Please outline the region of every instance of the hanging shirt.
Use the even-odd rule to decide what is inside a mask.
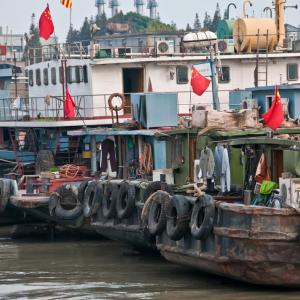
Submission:
[[[219,178],[220,178],[222,192],[229,191],[230,191],[231,177],[230,171],[230,167],[228,151],[222,144],[218,144],[215,149],[215,176]]]
[[[214,156],[212,150],[209,148],[207,147],[201,151],[200,160],[200,169],[198,177],[201,178],[205,179],[209,179],[213,177],[214,172],[215,164]]]

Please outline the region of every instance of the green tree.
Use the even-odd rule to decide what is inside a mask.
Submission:
[[[216,9],[214,15],[210,29],[211,31],[216,32],[217,30],[218,23],[220,22],[221,18],[221,11],[219,5],[219,3],[217,3]]]
[[[78,30],[74,29],[72,25],[71,25],[69,29],[69,31],[66,38],[66,42],[68,43],[72,43],[80,41],[80,32]]]
[[[148,25],[147,29],[146,27],[146,32],[176,32],[176,26],[162,23],[155,20],[152,20]]]
[[[107,31],[106,27],[107,25],[107,18],[105,13],[104,12],[101,16],[97,15],[96,20],[96,24],[100,29],[100,31],[96,34],[99,35],[104,35]]]
[[[193,30],[197,32],[201,30],[201,25],[198,13],[196,13],[194,23]]]
[[[191,32],[192,30],[192,29],[189,23],[188,23],[186,27],[186,31],[185,29],[186,32]]]
[[[90,41],[90,23],[87,17],[86,16],[83,24],[80,30],[80,38],[83,43],[83,45],[88,45]]]
[[[42,47],[40,40],[39,32],[39,28],[34,24],[30,24],[29,34],[26,33],[25,36],[26,41],[26,45],[24,49],[23,59],[24,59],[28,60],[31,64],[33,63],[37,63],[42,61],[42,51],[41,47]]]
[[[212,21],[210,15],[206,12],[205,11],[205,15],[203,23],[203,31],[206,31],[211,30],[212,25]]]

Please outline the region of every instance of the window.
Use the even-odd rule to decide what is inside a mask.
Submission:
[[[57,82],[56,77],[56,69],[57,68],[53,67],[51,69],[51,81],[52,85],[56,85]]]
[[[49,69],[45,68],[43,70],[43,82],[45,86],[48,86],[49,82],[48,70]]]
[[[59,79],[61,84],[65,83],[64,82],[64,78],[63,69],[62,67],[59,67]]]
[[[4,80],[0,80],[0,90],[4,90],[5,88],[5,81]]]
[[[177,84],[187,84],[189,82],[188,73],[188,67],[186,66],[177,66],[176,70],[177,76]]]
[[[221,66],[221,70],[218,74],[218,82],[222,84],[223,83],[229,83],[230,81],[230,67],[228,66],[223,66],[222,68]]]
[[[83,67],[83,75],[84,83],[88,83],[88,76],[87,67],[85,64]]]
[[[83,82],[83,73],[82,66],[76,66],[75,72],[76,78],[76,82],[78,83]]]
[[[41,86],[41,70],[40,69],[36,69],[35,71],[36,83],[38,86]]]
[[[28,75],[29,78],[28,80],[29,86],[33,86],[34,85],[33,74],[33,70],[29,70],[29,74],[28,72],[29,76]]]
[[[290,64],[287,64],[287,80],[289,81],[293,81],[298,80],[298,64],[294,63]]]
[[[70,85],[71,84],[76,82],[76,67],[72,66],[73,67],[67,67],[67,73],[66,71],[67,81]]]

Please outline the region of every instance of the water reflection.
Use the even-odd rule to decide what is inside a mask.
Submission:
[[[285,300],[300,299],[300,291],[276,290],[264,289],[242,284],[221,278],[193,271],[183,267],[170,264],[159,257],[136,255],[124,255],[124,245],[115,242],[105,241],[55,243],[35,242],[27,242],[17,243],[3,239],[0,243],[0,299],[118,299],[203,299],[210,300],[214,299],[229,300],[235,299],[250,300],[264,299],[264,300],[285,298]]]

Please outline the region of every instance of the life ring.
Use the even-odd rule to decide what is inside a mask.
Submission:
[[[154,236],[159,235],[163,232],[166,226],[167,218],[167,205],[170,200],[170,196],[167,192],[163,191],[158,191],[154,196],[149,210],[148,219],[147,224],[148,222],[148,229],[150,234]]]
[[[72,221],[77,219],[83,215],[82,205],[78,200],[78,190],[75,186],[67,185],[66,186],[62,186],[58,188],[55,192],[50,195],[49,206],[49,212],[51,216],[55,216],[58,220],[72,220]]]
[[[135,200],[136,202],[135,195],[135,186],[128,183],[129,182],[125,182],[121,184],[118,197],[116,204],[116,209],[117,215],[119,219],[124,219],[130,217],[135,207]]]
[[[119,190],[118,185],[116,184],[111,183],[107,183],[104,188],[104,192],[102,200],[102,213],[104,217],[108,219],[113,218],[116,214],[116,204],[118,196]]]
[[[126,102],[126,100],[123,94],[119,93],[115,93],[111,94],[108,100],[108,105],[110,110],[113,111],[120,111],[125,108]],[[121,105],[119,106],[114,106],[113,103],[113,99],[115,98],[120,98],[121,100]]]
[[[185,197],[181,195],[174,195],[168,204],[167,211],[167,220],[166,231],[169,238],[175,241],[180,240],[185,234],[188,229],[190,217],[190,209],[189,204]]]
[[[85,190],[83,204],[83,212],[84,216],[88,218],[96,214],[100,206],[102,200],[103,194],[103,183],[101,182],[93,181],[91,182],[90,182]]]
[[[204,196],[199,197],[193,208],[192,213],[190,224],[191,232],[192,236],[197,239],[200,240],[207,238],[208,236],[211,232],[213,228],[214,219],[215,213],[215,205],[214,200],[211,196],[207,195],[202,195]]]

